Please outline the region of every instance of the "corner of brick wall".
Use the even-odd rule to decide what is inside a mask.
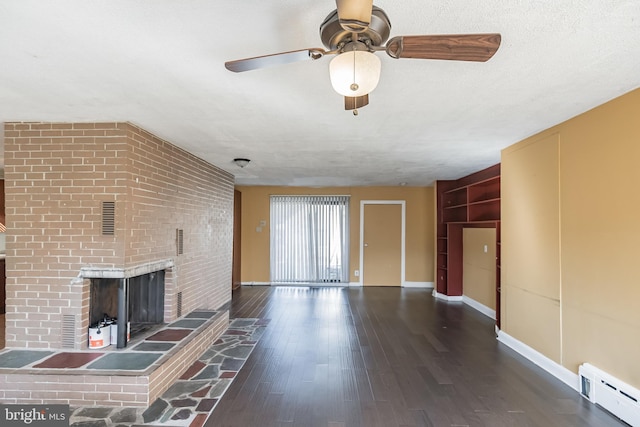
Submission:
[[[81,268],[87,266],[126,268],[163,259],[173,259],[168,314],[174,317],[177,292],[182,292],[182,314],[201,308],[215,309],[230,300],[233,228],[233,177],[228,173],[130,123],[5,123],[5,185],[7,269],[6,296],[6,347],[59,349],[63,340],[61,325],[65,316],[73,316],[79,335],[75,348],[82,348],[88,323],[89,280],[78,280]],[[115,236],[101,235],[101,201],[116,201]],[[184,254],[176,255],[176,228],[184,231]]]

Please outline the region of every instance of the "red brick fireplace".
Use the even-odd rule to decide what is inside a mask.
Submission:
[[[90,321],[91,280],[97,278],[127,279],[156,271],[164,271],[164,322],[170,322],[196,309],[219,310],[231,299],[231,286],[234,181],[232,175],[165,141],[129,123],[5,123],[6,284],[6,348],[87,350]]]

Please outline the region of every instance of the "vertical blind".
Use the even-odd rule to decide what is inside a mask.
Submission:
[[[271,238],[270,242],[271,264],[271,283],[344,283],[349,281],[349,196],[271,196],[270,207]]]

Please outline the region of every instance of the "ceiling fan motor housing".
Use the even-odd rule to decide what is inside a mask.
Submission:
[[[332,11],[323,22],[320,27],[320,37],[325,47],[331,50],[342,50],[346,44],[353,41],[354,33],[356,36],[358,41],[363,42],[370,41],[371,46],[381,47],[389,37],[391,29],[391,25],[388,17],[384,11],[379,7],[373,6],[371,20],[368,28],[361,32],[355,33],[343,29],[339,21],[337,10]]]

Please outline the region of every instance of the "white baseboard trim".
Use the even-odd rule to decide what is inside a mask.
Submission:
[[[333,288],[346,287],[350,285],[348,283],[336,282],[280,282],[274,283],[270,283],[271,286],[294,287],[313,287],[315,288],[320,287]]]
[[[410,288],[425,288],[430,289],[434,288],[434,282],[421,282],[409,281],[405,281],[403,287]]]
[[[363,286],[362,282],[349,282],[349,287],[363,287]]]
[[[497,340],[501,342],[532,362],[566,384],[573,389],[578,392],[580,391],[579,384],[579,376],[561,365],[545,356],[534,349],[507,334],[501,330],[498,330]]]
[[[438,293],[435,288],[432,292],[432,296],[438,299],[441,299],[445,301],[452,302],[462,302],[464,297],[460,296],[449,296],[444,294]]]
[[[270,286],[271,284],[271,282],[241,282],[241,286]]]
[[[483,314],[496,321],[496,311],[473,299],[463,294],[463,302]]]

